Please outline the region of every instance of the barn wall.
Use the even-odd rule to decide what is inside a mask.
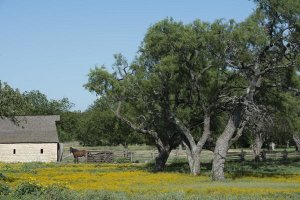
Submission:
[[[3,162],[56,162],[57,160],[57,143],[25,143],[23,144],[0,144],[0,161]],[[43,154],[41,154],[41,149],[43,149]],[[15,154],[13,154],[14,150],[15,148]]]

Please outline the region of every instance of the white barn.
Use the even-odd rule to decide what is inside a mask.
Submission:
[[[0,118],[0,162],[56,162],[61,160],[62,154],[62,146],[59,142],[57,131],[57,123],[60,119],[60,116],[56,115],[51,115],[47,116],[16,116],[17,123],[12,122],[9,118]]]

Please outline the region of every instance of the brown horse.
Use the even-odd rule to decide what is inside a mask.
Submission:
[[[87,151],[85,150],[81,150],[75,149],[71,147],[70,148],[70,153],[73,153],[74,159],[74,163],[78,163],[79,161],[78,157],[86,157],[87,153]]]

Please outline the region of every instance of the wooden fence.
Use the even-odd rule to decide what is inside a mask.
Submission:
[[[86,162],[106,162],[110,163],[113,162],[114,156],[113,157],[113,152],[111,151],[87,151],[86,158]]]
[[[291,152],[285,151],[279,151],[281,152],[275,151],[262,151],[258,158],[261,160],[265,160],[269,159],[276,160],[282,159],[280,160],[286,160],[290,158],[297,159],[297,158],[300,159],[300,152],[298,151]],[[226,158],[229,160],[238,160],[242,161],[247,160],[252,160],[254,159],[254,155],[253,152],[248,152],[242,151],[240,152],[228,152],[228,153]]]
[[[82,158],[81,162],[114,162],[120,159],[126,159],[131,162],[135,162],[146,163],[156,158],[158,154],[158,151],[153,149],[141,150],[132,149],[128,150],[87,150],[86,158]],[[283,151],[263,151],[263,154],[260,155],[260,159],[263,160],[271,159],[272,160],[284,160],[292,158],[293,159],[300,159],[300,152],[295,151],[291,152]],[[248,149],[244,151],[230,150],[227,154],[226,160],[234,160],[238,161],[249,160],[254,160],[254,153]],[[186,159],[186,154],[185,150],[174,149],[170,154],[168,162],[172,162],[172,160],[177,159]],[[208,162],[213,159],[213,152],[205,150],[201,153],[202,161]],[[70,155],[64,158],[70,157]]]
[[[93,150],[88,150],[86,156],[85,162],[112,162],[118,159],[128,159],[128,161],[133,162],[147,162],[151,160],[154,160],[155,158],[158,154],[158,152],[154,150],[134,151],[122,150],[124,151],[109,151],[101,150],[103,151]],[[171,158],[185,158],[186,156],[185,152],[172,151],[170,155]]]
[[[128,158],[131,162],[135,162],[136,160],[140,161],[145,162],[152,160],[156,159],[155,158],[158,154],[158,152],[154,150],[151,151],[144,152],[142,151],[128,151],[127,153],[121,152],[117,152],[114,154],[116,159],[117,158],[122,158],[120,157]],[[274,160],[278,160],[280,159],[285,160],[291,158],[296,159],[300,159],[300,152],[296,151],[292,152],[283,151],[277,152],[279,151],[263,151],[260,157],[263,160],[271,159]],[[241,160],[239,161],[247,160],[251,160],[255,159],[255,157],[252,151],[243,151],[243,150],[239,152],[235,151],[236,152],[228,152],[226,159],[229,160]],[[173,150],[170,155],[170,159],[186,158],[186,154],[185,151]],[[207,159],[205,160],[211,160],[213,157],[213,152],[208,152],[207,150],[206,155],[202,156],[202,157]]]

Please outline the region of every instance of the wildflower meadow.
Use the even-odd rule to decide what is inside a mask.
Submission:
[[[208,199],[213,198],[232,199],[236,198],[247,199],[298,199],[300,196],[300,180],[299,161],[289,161],[293,163],[284,163],[272,161],[263,165],[254,165],[249,162],[242,165],[232,162],[226,174],[227,180],[223,182],[212,182],[209,171],[203,166],[202,175],[198,176],[194,176],[184,172],[187,166],[184,162],[172,163],[168,166],[169,171],[156,173],[151,171],[151,164],[140,164],[130,163],[118,164],[114,163],[110,164],[94,164],[82,163],[78,164],[64,163],[18,163],[12,164],[0,163],[1,174],[1,178],[0,182],[2,199],[11,198],[11,199],[31,197],[37,195],[41,198],[51,199],[56,198],[64,193],[66,199],[82,199],[87,198],[91,195],[96,195],[95,197],[102,199],[104,194],[109,199],[137,199],[141,197],[148,199],[156,198],[159,199]],[[18,197],[20,190],[22,195]],[[48,197],[51,193],[52,197]],[[53,187],[55,190],[53,194]]]

